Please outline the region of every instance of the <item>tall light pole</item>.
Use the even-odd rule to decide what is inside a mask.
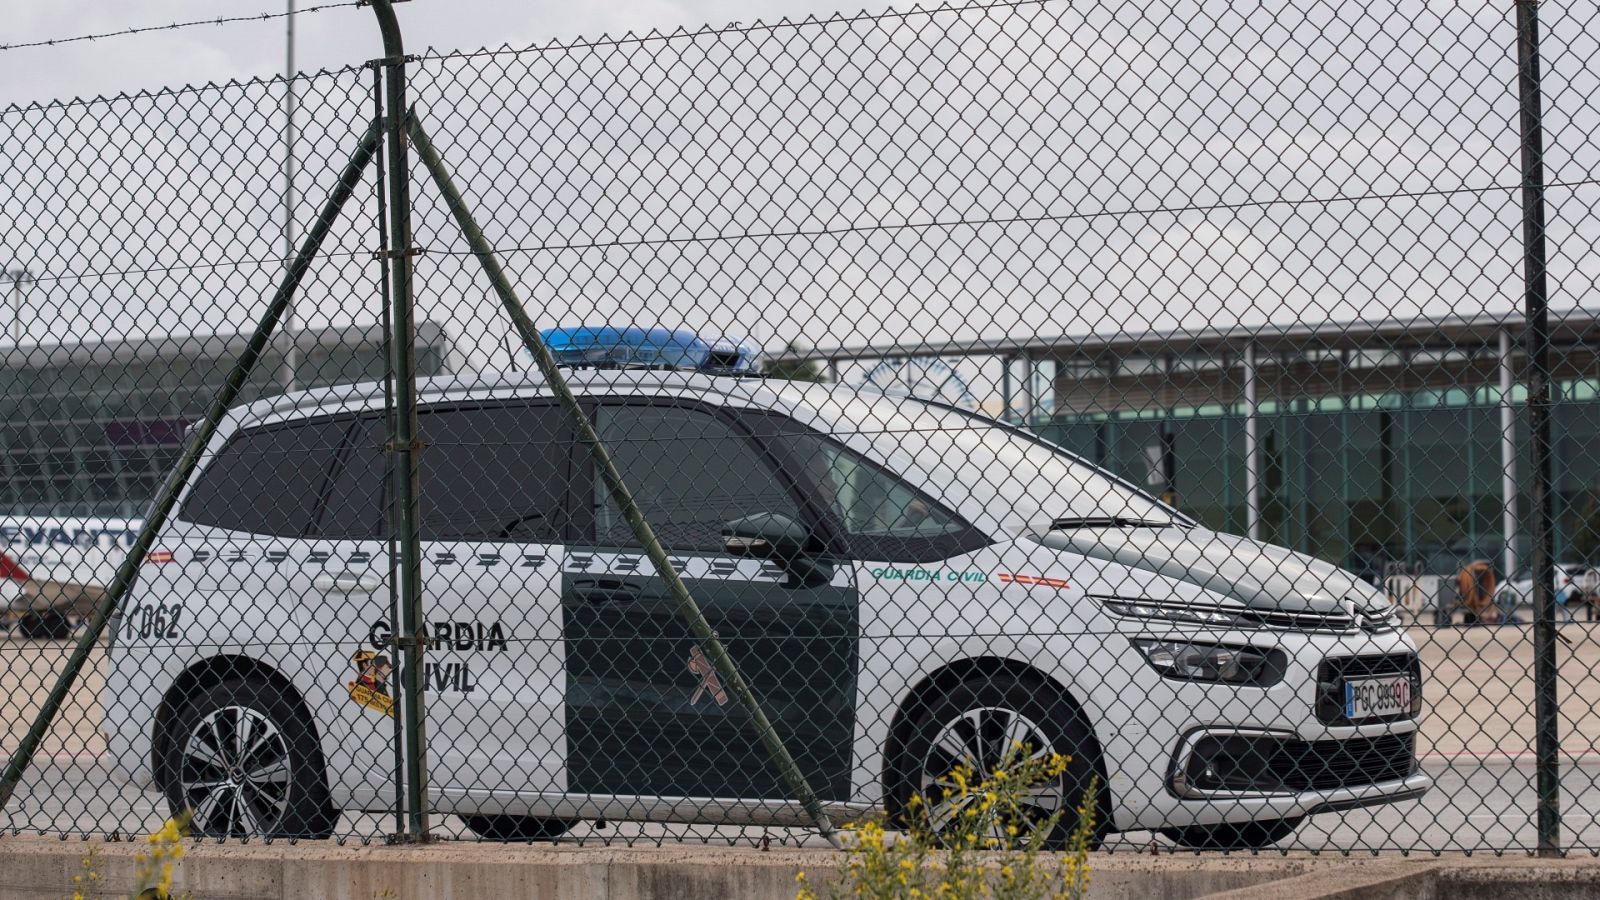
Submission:
[[[34,275],[26,268],[9,268],[4,270],[3,277],[11,282],[11,290],[13,311],[11,332],[13,336],[15,345],[20,345],[23,339],[21,288],[23,284],[34,281]]]
[[[284,116],[283,147],[283,256],[285,267],[290,266],[295,255],[295,224],[294,217],[295,195],[295,163],[294,146],[296,137],[294,120],[296,103],[294,78],[295,0],[287,0],[286,33],[283,110]],[[287,342],[282,368],[283,387],[286,392],[294,390],[297,385],[297,330],[293,304],[285,310],[282,326]]]

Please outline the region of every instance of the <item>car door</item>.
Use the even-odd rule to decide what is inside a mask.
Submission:
[[[849,792],[858,635],[857,593],[849,566],[834,567],[830,578],[798,583],[772,564],[728,554],[721,535],[723,524],[744,516],[774,512],[814,526],[814,517],[793,484],[734,415],[696,404],[603,401],[594,412],[601,439],[691,592],[814,789],[825,799],[844,799]],[[718,680],[629,528],[580,449],[579,488],[589,501],[581,527],[588,543],[570,552],[562,573],[563,620],[567,650],[566,717],[571,791],[587,793],[678,797],[785,798],[790,794],[767,758],[743,708]]]
[[[564,556],[570,449],[565,415],[553,402],[533,399],[429,406],[419,414],[419,433],[427,445],[420,465],[423,551],[422,574],[428,638],[423,676],[427,709],[430,784],[444,793],[559,792],[566,790],[564,725],[561,701],[563,658],[559,572]]]
[[[419,410],[419,433],[427,445],[420,461],[424,630],[428,638],[423,673],[430,786],[445,798],[497,791],[560,792],[565,789],[560,695],[562,660],[557,573],[562,559],[569,452],[564,418],[549,403],[520,401],[425,406]],[[388,430],[381,414],[366,416],[329,495],[321,535],[333,543],[334,561],[319,581],[325,615],[340,635],[335,660],[349,745],[340,747],[359,786],[352,796],[390,802],[399,657],[394,642],[400,617],[389,600],[388,460],[383,448]]]

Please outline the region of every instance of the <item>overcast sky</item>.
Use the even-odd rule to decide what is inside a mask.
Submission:
[[[0,52],[0,103],[91,96],[149,88],[276,74],[285,68],[286,20],[279,18],[265,22],[193,27],[76,44]],[[581,2],[500,0],[409,0],[395,5],[409,50],[525,46],[546,41],[754,20],[833,13],[840,4],[817,0],[588,0]],[[0,43],[11,44],[121,30],[127,28],[285,10],[280,0],[11,0],[0,24]],[[347,6],[296,17],[296,69],[336,68],[381,55],[381,44],[372,10]],[[296,0],[300,9],[323,5],[319,0]]]
[[[603,321],[736,331],[775,346],[1211,328],[1515,311],[1520,303],[1514,32],[1509,4],[1472,0],[1378,7],[1360,0],[1239,3],[1234,0],[1053,0],[791,28],[721,31],[658,41],[582,43],[575,38],[828,13],[817,0],[539,4],[414,1],[397,6],[411,50],[566,44],[537,52],[429,60],[414,68],[414,96],[542,325]],[[0,121],[0,258],[28,260],[46,274],[30,291],[29,335],[88,338],[246,322],[280,269],[237,265],[278,252],[279,84],[11,112]],[[1551,209],[1553,305],[1593,305],[1600,272],[1600,73],[1595,0],[1545,6],[1548,159]],[[283,67],[282,19],[0,53],[0,98],[21,101],[276,74]],[[505,366],[505,325],[432,189],[417,189],[420,314],[445,323],[471,366]],[[357,72],[302,81],[302,228],[369,110],[367,74]],[[304,322],[372,320],[371,194],[362,192],[305,290]],[[230,3],[32,3],[10,11],[3,40],[17,42],[262,8]],[[299,18],[299,69],[343,66],[380,53],[370,10],[338,8]]]

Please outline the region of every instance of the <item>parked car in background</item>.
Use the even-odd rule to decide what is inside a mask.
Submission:
[[[106,588],[135,541],[141,522],[129,519],[94,517],[12,516],[0,518],[0,602],[16,633],[25,638],[68,638],[76,623],[82,620],[105,595]]]

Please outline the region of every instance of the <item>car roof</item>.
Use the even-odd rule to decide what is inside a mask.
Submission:
[[[871,388],[822,384],[756,376],[645,368],[585,368],[564,370],[570,387],[578,395],[661,394],[772,410],[791,414],[812,424],[891,417],[908,404],[918,410],[928,408],[922,402],[883,394]],[[340,412],[369,411],[385,408],[383,382],[363,382],[297,391],[260,400],[232,411],[224,430]],[[448,375],[417,379],[417,396],[420,403],[457,402],[551,395],[545,379],[533,371]]]

